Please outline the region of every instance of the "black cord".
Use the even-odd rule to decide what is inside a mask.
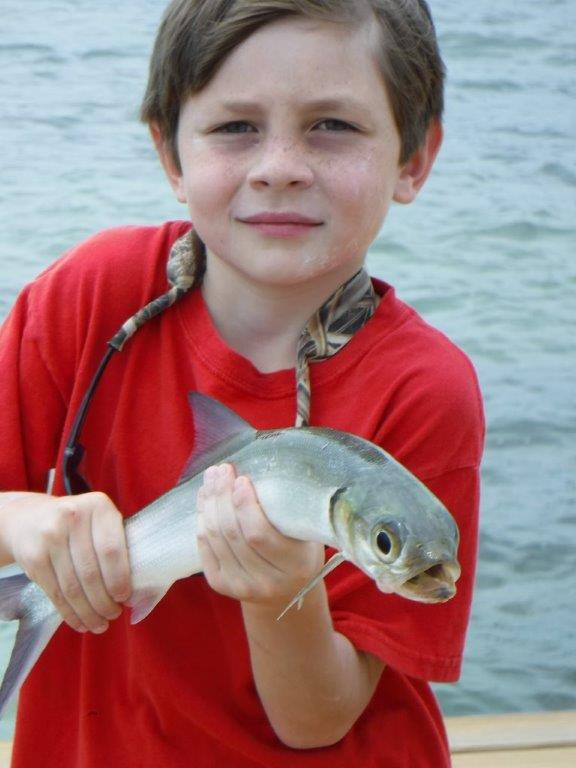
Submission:
[[[79,475],[78,467],[84,452],[83,446],[79,444],[78,440],[88,412],[89,406],[96,388],[110,359],[116,350],[113,346],[109,346],[101,361],[83,398],[74,420],[63,454],[63,477],[66,494],[73,495],[91,490],[85,480]]]

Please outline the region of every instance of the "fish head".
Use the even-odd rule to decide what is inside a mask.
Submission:
[[[457,525],[444,505],[412,475],[398,465],[402,470],[392,483],[355,483],[339,489],[332,497],[331,519],[341,553],[374,580],[381,591],[398,594],[411,600],[427,603],[445,602],[454,596],[460,572],[457,556],[459,534]]]

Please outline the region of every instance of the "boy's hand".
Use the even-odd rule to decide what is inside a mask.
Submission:
[[[0,511],[0,543],[3,549],[46,593],[67,624],[75,630],[101,633],[107,629],[108,621],[118,617],[122,609],[121,604],[129,598],[131,590],[129,560],[121,514],[105,494],[91,493],[68,497],[58,497],[30,493],[19,496]]]
[[[198,495],[198,542],[204,574],[211,587],[218,592],[244,602],[268,605],[278,613],[299,590],[318,573],[324,562],[324,547],[320,544],[301,541],[283,536],[268,520],[258,501],[252,484],[247,477],[236,477],[232,465],[224,464],[206,470],[203,484]]]

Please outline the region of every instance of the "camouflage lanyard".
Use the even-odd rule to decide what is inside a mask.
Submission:
[[[310,362],[324,360],[335,354],[347,344],[358,330],[364,326],[374,313],[379,300],[367,272],[362,268],[349,280],[337,289],[309,321],[301,335],[297,346],[296,379],[297,405],[296,426],[305,426],[309,423],[310,411]],[[122,349],[123,345],[141,326],[183,297],[197,283],[196,264],[191,231],[174,242],[168,259],[167,274],[171,289],[141,309],[129,319],[109,342],[109,346],[116,350]]]
[[[296,379],[297,395],[297,407],[296,426],[305,426],[309,424],[310,410],[310,396],[311,392],[309,363],[326,359],[339,352],[368,321],[374,313],[378,304],[378,298],[366,269],[362,269],[337,289],[308,322],[299,339],[297,351]]]

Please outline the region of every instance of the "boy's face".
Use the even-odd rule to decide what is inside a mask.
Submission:
[[[377,30],[376,24],[353,28],[347,25],[293,18],[273,23],[258,30],[230,54],[208,85],[199,93],[189,98],[182,108],[177,139],[182,172],[176,171],[165,148],[159,148],[177,197],[188,206],[192,222],[208,249],[208,269],[218,267],[229,277],[243,277],[254,284],[285,286],[307,283],[335,287],[359,269],[384,220],[391,201],[410,202],[425,177],[416,180],[412,161],[400,168],[400,139],[375,54]]]

